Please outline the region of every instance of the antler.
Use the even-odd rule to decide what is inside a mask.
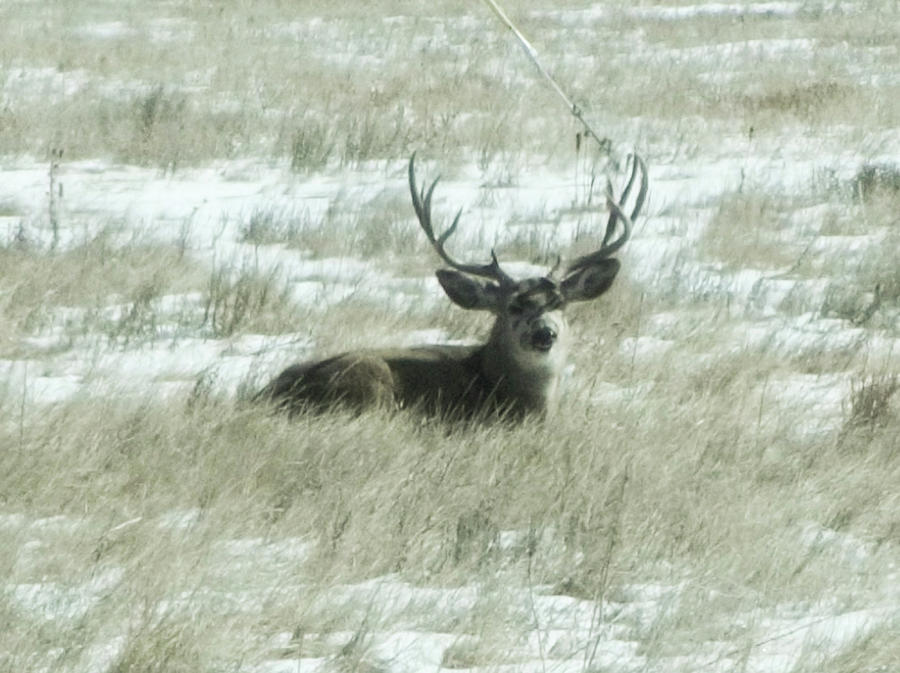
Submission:
[[[568,273],[590,265],[615,253],[629,240],[633,226],[633,222],[639,214],[643,205],[648,188],[648,178],[646,166],[642,158],[637,153],[629,156],[632,166],[631,174],[627,184],[618,201],[614,199],[611,181],[607,183],[607,200],[610,214],[601,248],[593,252],[580,257],[571,262],[567,268]],[[626,215],[622,206],[626,204],[637,175],[639,169],[641,174],[640,190],[635,200],[635,204],[630,215]],[[615,231],[617,222],[621,220],[623,227],[622,234],[611,243],[610,240]]]
[[[440,177],[436,178],[426,190],[418,191],[416,184],[414,170],[415,152],[409,160],[409,183],[412,197],[413,205],[421,227],[432,245],[443,261],[456,270],[469,274],[494,280],[503,285],[515,284],[514,279],[501,269],[495,253],[491,251],[491,263],[482,265],[460,263],[453,259],[444,249],[444,244],[455,231],[462,213],[462,208],[458,211],[450,227],[439,236],[435,236],[434,230],[431,222],[431,198]]]

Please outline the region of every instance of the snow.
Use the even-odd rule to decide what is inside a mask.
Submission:
[[[184,510],[172,510],[164,514],[157,523],[160,529],[179,530],[187,530],[191,528],[199,522],[203,512],[198,508]]]
[[[353,257],[312,257],[279,244],[254,246],[240,241],[240,226],[255,209],[301,209],[315,222],[338,197],[362,203],[388,195],[404,197],[403,163],[378,164],[368,169],[295,178],[281,166],[248,161],[230,162],[168,176],[136,168],[94,161],[67,163],[60,177],[66,185],[61,246],[76,245],[91,226],[121,216],[149,240],[172,241],[188,230],[188,253],[201,263],[251,257],[261,269],[279,267],[291,282],[293,296],[300,304],[330,305],[362,290],[381,301],[401,306],[412,296],[439,303],[442,299],[434,278],[403,279]],[[227,340],[179,334],[163,320],[153,341],[115,348],[88,335],[72,340],[60,326],[77,319],[79,309],[59,308],[52,327],[21,342],[41,357],[0,362],[3,387],[35,404],[50,404],[78,394],[184,394],[204,371],[226,393],[290,358],[300,360],[316,346],[302,333],[267,336],[247,333]],[[548,594],[549,587],[516,587],[509,596],[511,614],[531,626],[529,637],[501,654],[510,664],[490,664],[491,670],[582,671],[588,658],[595,668],[618,671],[694,669],[701,661],[708,670],[730,670],[741,656],[727,643],[704,643],[691,655],[649,661],[636,637],[674,608],[686,588],[678,584],[634,584],[604,603]],[[732,271],[688,260],[680,259],[681,284],[700,296],[729,297],[729,315],[741,321],[717,335],[722,348],[767,350],[792,356],[858,348],[862,342],[885,358],[897,351],[896,339],[813,314],[786,317],[779,306],[799,288],[812,298],[824,295],[824,280],[801,281],[777,271],[746,268]],[[672,256],[698,240],[710,216],[707,204],[739,186],[741,172],[755,171],[763,183],[785,189],[804,187],[818,164],[838,162],[838,155],[800,162],[753,163],[730,158],[699,165],[693,162],[656,167],[649,213],[624,256],[631,279],[649,290],[665,285]],[[393,628],[368,632],[366,655],[392,671],[436,670],[446,666],[448,653],[467,647],[459,635],[421,628],[423,612],[432,623],[451,623],[475,609],[484,589],[476,584],[454,589],[415,586],[389,576],[329,590],[327,601],[356,611],[375,604],[380,622]],[[544,168],[523,176],[519,184],[494,192],[492,205],[484,205],[477,171],[470,167],[440,184],[434,210],[450,215],[461,204],[466,214],[456,250],[480,250],[515,234],[505,223],[528,221],[532,214],[562,211],[571,205],[571,178]],[[779,610],[745,616],[753,627],[754,643],[742,666],[761,673],[789,672],[812,647],[823,656],[836,653],[891,617],[885,606],[844,613],[825,607],[791,617],[773,617]],[[795,374],[774,377],[764,384],[765,422],[776,422],[780,410],[801,411],[808,422],[787,430],[802,437],[820,437],[841,427],[851,384],[844,374]],[[80,583],[30,582],[7,587],[12,601],[23,610],[47,620],[73,620],[85,615],[122,576],[122,569],[112,568]],[[254,578],[307,561],[314,547],[306,540],[235,539],[215,546],[217,571],[230,578],[252,569]],[[673,311],[645,316],[639,336],[621,339],[620,354],[646,365],[669,358],[683,336],[696,330],[689,316]],[[50,234],[41,222],[47,166],[19,158],[5,173],[0,199],[21,208],[30,234],[48,246]],[[228,591],[174,596],[159,609],[187,609],[196,601],[215,601],[222,610],[254,613],[263,609],[264,598],[251,583]],[[872,552],[868,543],[808,525],[797,535],[801,545],[839,555],[845,564],[863,564]],[[298,653],[264,661],[253,670],[265,673],[326,670],[331,657],[303,656],[301,644],[288,641],[285,650]],[[815,254],[862,254],[880,234],[816,238]],[[647,394],[645,383],[626,390],[599,381],[592,390],[593,404],[620,404]],[[69,530],[75,524],[67,519],[27,522],[14,512],[0,516],[5,531]],[[172,511],[155,522],[163,530],[189,530],[202,520],[199,510]],[[397,335],[398,344],[448,342],[447,335],[436,328]],[[85,653],[97,666],[114,659],[123,643],[117,636]],[[162,296],[158,308],[163,316],[199,303],[198,295]],[[584,223],[563,219],[553,232],[563,249]],[[541,272],[543,267],[514,259],[508,266],[516,276]],[[111,287],[107,315],[111,320],[128,309]],[[41,541],[23,540],[20,554],[41,554]],[[802,152],[794,139],[785,138],[785,155]],[[517,531],[507,531],[501,549],[516,545]],[[666,216],[672,211],[695,212],[694,218]],[[117,234],[125,243],[136,235],[124,228]],[[346,644],[355,634],[330,634]],[[422,175],[435,175],[435,166],[422,165]],[[803,215],[812,225],[816,212]],[[138,518],[120,525],[141,525]]]
[[[100,159],[63,162],[57,178],[66,188],[59,206],[60,248],[66,250],[107,228],[115,241],[183,241],[187,255],[199,265],[238,267],[248,259],[259,269],[281,269],[298,304],[324,308],[361,295],[395,308],[445,301],[432,274],[406,278],[369,260],[244,241],[240,231],[254,213],[271,212],[326,228],[329,209],[336,203],[364,205],[383,198],[407,199],[406,161],[384,161],[296,176],[283,163],[246,157],[168,174]],[[651,165],[651,196],[632,240],[622,256],[628,277],[641,292],[667,294],[674,279],[694,299],[723,303],[730,322],[714,335],[720,354],[744,350],[793,357],[864,350],[870,361],[895,361],[899,343],[893,335],[815,313],[786,314],[782,305],[801,294],[808,306],[821,305],[830,278],[797,278],[790,269],[724,268],[693,255],[722,196],[750,187],[771,193],[809,196],[817,175],[825,169],[847,182],[865,162],[895,161],[900,152],[900,128],[888,128],[859,139],[856,128],[835,126],[819,136],[786,124],[781,135],[750,141],[743,133],[723,133],[714,147]],[[602,602],[552,594],[550,586],[527,586],[514,577],[503,603],[511,618],[527,625],[527,637],[503,653],[510,664],[475,662],[479,669],[527,671],[639,670],[792,671],[807,652],[830,657],[897,615],[897,573],[881,578],[883,601],[866,609],[843,612],[835,605],[780,606],[734,616],[753,630],[752,642],[737,650],[734,643],[702,642],[694,655],[647,659],[638,635],[654,628],[688,591],[687,583],[633,583]],[[227,394],[290,359],[300,360],[320,347],[301,330],[279,335],[244,334],[229,338],[179,333],[175,313],[197,309],[202,299],[196,292],[161,296],[155,306],[162,317],[151,339],[128,345],[97,335],[71,336],[64,327],[83,318],[83,309],[49,305],[50,326],[16,343],[27,355],[0,360],[0,394],[27,403],[18,407],[23,415],[79,395],[174,395],[186,393],[202,375]],[[573,212],[579,188],[568,171],[550,167],[538,157],[503,189],[487,178],[503,168],[465,164],[439,183],[433,208],[445,223],[462,206],[464,214],[453,250],[478,255],[530,228],[545,232],[563,254],[583,229],[600,226],[602,216]],[[473,612],[491,589],[478,582],[455,588],[414,585],[393,575],[332,588],[322,600],[362,612],[376,606],[377,623],[367,635],[367,654],[390,672],[446,669],[448,650],[480,643],[426,624],[454,624]],[[315,544],[299,537],[270,540],[253,536],[213,544],[213,567],[233,588],[169,596],[166,608],[185,607],[197,600],[253,614],[261,611],[266,596],[255,584],[308,562]],[[765,423],[801,414],[806,422],[784,429],[795,437],[821,438],[841,427],[852,386],[848,373],[777,373],[760,385]],[[0,244],[9,245],[23,228],[32,244],[49,249],[48,163],[23,156],[2,159]],[[125,570],[114,565],[72,584],[39,580],[4,585],[4,592],[15,609],[48,622],[81,619],[123,579]],[[809,2],[718,3],[615,7],[596,4],[585,10],[531,12],[580,27],[621,14],[639,21],[685,21],[700,17],[786,17],[808,10]],[[638,48],[626,58],[661,63],[689,60],[710,66],[820,49],[811,38],[727,42],[688,48]],[[640,332],[617,343],[619,354],[647,367],[664,366],[698,327],[691,315],[674,310],[642,316]],[[818,236],[822,217],[834,204],[818,204],[795,212],[785,237],[807,241],[810,255],[854,264],[886,239],[861,224],[855,234]],[[85,91],[92,81],[88,71],[12,65],[4,69],[1,85],[5,98],[52,104]],[[19,565],[40,558],[47,537],[77,534],[82,522],[63,516],[32,520],[18,511],[0,511],[0,532],[16,542]],[[798,523],[797,544],[862,571],[876,550],[872,543],[811,522]],[[339,47],[326,58],[367,68],[381,67],[385,55],[345,42],[335,26],[315,19],[281,24],[270,30],[302,40],[327,31]],[[296,653],[266,660],[254,669],[262,673],[329,670],[332,657],[303,656],[303,642],[284,632],[271,645]],[[148,523],[160,531],[188,534],[203,521],[201,509],[170,510],[150,523],[138,517],[112,525],[110,534]],[[590,389],[590,403],[602,407],[640,398],[652,390],[650,382],[621,387],[600,381]],[[126,21],[105,21],[72,28],[78,39],[124,40],[136,33]],[[153,41],[189,40],[196,26],[181,19],[159,18],[149,25]],[[104,670],[126,644],[120,635],[84,652],[93,670]],[[396,335],[398,345],[451,342],[444,330],[429,327]],[[103,316],[114,321],[130,307],[116,287],[110,287]],[[543,273],[544,268],[523,259],[506,263],[515,276]],[[338,647],[351,641],[357,633],[304,634]],[[101,89],[131,95],[146,83],[109,81]],[[503,531],[500,550],[511,553],[525,534]],[[441,172],[437,161],[418,165],[421,183]],[[203,87],[214,73],[197,71],[188,77],[192,86]],[[442,29],[429,39],[459,51]],[[853,11],[848,3],[828,3],[840,11]],[[409,17],[390,17],[388,23],[402,26]],[[706,125],[706,120],[686,118],[681,124]]]
[[[663,356],[676,344],[672,341],[649,336],[642,337],[628,337],[622,340],[619,349],[622,354],[641,361],[646,361],[652,358]]]
[[[329,205],[337,202],[366,204],[374,199],[406,199],[405,162],[375,162],[364,168],[295,177],[282,165],[248,160],[221,162],[163,177],[155,171],[94,160],[65,163],[58,177],[67,187],[61,209],[60,247],[72,246],[114,221],[127,222],[112,234],[122,242],[184,240],[188,255],[205,265],[278,269],[299,304],[325,307],[361,295],[400,308],[413,300],[439,304],[443,299],[434,277],[398,278],[369,261],[351,257],[310,257],[306,251],[275,245],[254,245],[241,240],[242,227],[253,212],[300,213],[312,227],[323,226]],[[802,297],[807,306],[822,305],[828,279],[799,280],[781,271],[744,268],[732,271],[691,260],[690,250],[712,216],[707,204],[737,188],[742,175],[776,191],[808,190],[812,174],[822,165],[840,165],[850,174],[867,159],[861,156],[848,163],[842,153],[807,154],[806,139],[786,135],[777,160],[731,156],[710,162],[680,161],[652,168],[653,187],[647,211],[623,257],[631,279],[649,289],[668,292],[674,274],[681,292],[698,298],[727,297],[729,316],[753,318],[735,331],[733,344],[797,354],[852,349],[871,336],[843,322],[808,314],[786,319],[780,307],[787,300]],[[285,358],[288,349],[298,360],[318,346],[301,333],[269,337],[254,335],[228,340],[185,336],[164,316],[200,310],[199,294],[162,296],[154,306],[160,317],[153,340],[116,349],[89,336],[72,339],[63,326],[79,322],[78,308],[50,308],[54,326],[21,342],[42,359],[0,361],[4,388],[24,392],[31,401],[51,404],[83,391],[148,391],[151,385],[166,394],[187,390],[201,372],[213,372],[223,390],[234,391],[243,380]],[[517,222],[529,222],[533,213],[569,213],[573,195],[572,176],[539,165],[508,188],[491,190],[491,203],[484,202],[480,172],[470,166],[441,181],[435,197],[434,212],[447,219],[460,205],[465,215],[453,244],[454,252],[482,251],[516,235]],[[8,163],[0,189],[0,200],[24,213],[18,221],[7,217],[6,242],[10,242],[23,222],[29,239],[49,247],[51,231],[42,220],[46,206],[47,165],[20,157]],[[884,235],[874,231],[865,235],[813,237],[809,249],[819,255],[861,255]],[[673,347],[664,327],[655,328],[620,343],[621,352],[640,359],[662,356]],[[598,226],[577,213],[554,217],[552,243],[563,254],[578,231]],[[400,344],[442,342],[444,335],[428,331],[397,337]],[[543,273],[546,267],[509,259],[506,263],[515,276]],[[116,302],[113,287],[105,316],[114,322],[130,305]],[[421,182],[438,173],[437,166],[423,161],[418,167]],[[883,338],[878,348],[884,353],[897,352],[895,340]],[[799,216],[813,227],[817,210]],[[676,218],[661,213],[697,213]],[[540,218],[529,227],[547,227]]]
[[[321,657],[317,658],[307,657],[308,658],[294,659],[270,660],[264,662],[252,670],[256,673],[296,673],[301,670],[304,673],[318,673],[330,670],[331,661],[327,658]]]
[[[584,10],[540,11],[534,13],[539,16],[550,16],[569,23],[582,23],[586,21],[602,21],[613,17],[617,14],[622,14],[636,19],[662,21],[677,21],[694,19],[702,17],[788,17],[796,14],[804,7],[802,2],[777,2],[725,3],[711,2],[702,4],[674,6],[661,5],[655,6],[618,6],[608,7],[598,3]]]
[[[79,37],[87,39],[125,39],[134,35],[137,32],[124,21],[105,21],[103,22],[95,22],[83,25],[73,30],[73,33]]]
[[[74,620],[82,617],[102,600],[105,594],[119,583],[124,578],[124,570],[120,568],[110,568],[96,574],[81,584],[73,587],[68,587],[55,583],[26,583],[11,586],[11,598],[17,606],[46,620]]]
[[[621,601],[605,602],[602,620],[594,602],[563,596],[553,596],[524,588],[508,595],[507,609],[514,608],[511,617],[532,622],[528,637],[504,653],[505,658],[518,663],[490,666],[491,670],[582,670],[587,660],[603,670],[627,671],[644,670],[693,670],[699,665],[729,671],[746,650],[734,650],[724,643],[706,643],[703,654],[689,658],[677,656],[651,661],[641,654],[635,634],[653,624],[671,608],[685,587],[677,585],[638,584],[628,587]],[[891,609],[883,605],[844,613],[822,605],[820,609],[796,611],[788,604],[771,612],[745,615],[746,623],[752,626],[754,642],[747,656],[748,670],[772,673],[791,670],[812,644],[823,657],[835,654],[892,615]],[[439,590],[413,587],[388,577],[338,589],[329,600],[342,601],[355,594],[357,606],[377,606],[375,622],[403,623],[412,621],[418,606],[428,605],[433,617],[448,609],[454,614],[471,609],[478,597],[469,590]],[[400,628],[389,632],[375,628],[365,634],[366,655],[392,671],[434,670],[448,665],[444,658],[449,648],[478,651],[478,639],[454,634]],[[276,638],[278,646],[301,653],[301,659],[289,659],[295,666],[316,668],[324,663],[324,658],[302,658],[303,642],[295,642],[291,633]],[[330,633],[327,639],[341,647],[358,637],[356,633]],[[256,671],[285,671],[286,660],[267,661]]]
[[[73,70],[63,71],[50,67],[22,67],[10,67],[5,70],[5,81],[1,89],[8,95],[13,96],[20,100],[31,101],[57,101],[80,92],[90,80],[90,74],[84,70]]]
[[[417,673],[424,670],[433,670],[441,667],[444,651],[457,640],[458,636],[450,634],[439,634],[410,631],[397,631],[380,635],[371,651],[373,656],[387,665],[391,671],[399,673]]]

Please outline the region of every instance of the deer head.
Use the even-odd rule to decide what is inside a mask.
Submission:
[[[462,212],[458,211],[452,223],[439,237],[435,234],[431,219],[431,200],[438,178],[425,190],[417,190],[414,169],[415,153],[409,161],[409,182],[413,204],[420,225],[438,255],[451,268],[437,270],[436,275],[447,296],[457,305],[465,309],[490,311],[496,318],[486,349],[490,352],[484,366],[495,363],[498,376],[509,376],[526,372],[531,375],[561,373],[565,361],[568,327],[562,310],[568,303],[594,299],[609,290],[621,264],[612,257],[627,241],[645,200],[648,183],[646,166],[638,155],[631,156],[631,172],[628,182],[619,199],[614,199],[611,183],[607,184],[607,200],[610,214],[601,248],[568,262],[560,278],[555,277],[559,262],[544,276],[516,280],[503,270],[493,250],[490,263],[472,264],[458,262],[446,252],[445,243],[457,229]],[[630,214],[626,214],[621,204],[626,203],[637,178],[640,172],[640,187]],[[619,236],[613,239],[619,224],[622,230]]]

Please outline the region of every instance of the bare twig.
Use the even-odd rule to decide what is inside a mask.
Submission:
[[[51,157],[49,171],[49,200],[48,205],[49,215],[49,219],[52,231],[52,238],[51,249],[56,251],[59,241],[59,224],[58,203],[57,199],[61,199],[63,195],[63,188],[62,184],[58,182],[57,176],[64,150],[54,147],[51,151]]]

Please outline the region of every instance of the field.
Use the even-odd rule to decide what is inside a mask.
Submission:
[[[486,5],[475,0],[420,2],[3,0],[0,11],[0,670],[46,672],[417,672],[421,671],[875,673],[900,671],[900,133],[900,4],[895,0],[508,2],[506,9],[612,150],[575,139],[581,128]],[[481,262],[492,248],[520,275],[598,246],[605,225],[604,180],[622,183],[624,159],[635,150],[650,166],[650,194],[611,292],[568,313],[576,336],[562,410],[549,420],[451,427],[397,411],[282,418],[251,402],[251,394],[288,363],[357,347],[479,341],[490,322],[451,305],[433,277],[439,261],[416,224],[406,182],[407,160],[416,151],[421,181],[441,175],[433,211],[446,223],[463,207],[454,253]]]

